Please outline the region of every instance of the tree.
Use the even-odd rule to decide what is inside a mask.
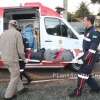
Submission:
[[[91,0],[92,3],[100,3],[100,0]]]
[[[76,11],[75,16],[79,18],[83,18],[85,16],[90,14],[90,13],[85,3],[83,1],[80,5],[79,9]]]
[[[100,10],[99,13],[96,15],[100,16]]]
[[[69,12],[67,14],[68,21],[71,22],[77,22],[78,21],[75,16],[75,15]]]
[[[91,0],[91,1],[93,4],[96,3],[100,4],[100,0]],[[96,15],[99,15],[100,17],[100,10],[99,13]]]

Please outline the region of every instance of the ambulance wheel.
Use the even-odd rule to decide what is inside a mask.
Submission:
[[[78,70],[79,72],[80,66],[81,68],[80,64],[73,63],[73,65],[72,63],[70,69],[77,72]]]

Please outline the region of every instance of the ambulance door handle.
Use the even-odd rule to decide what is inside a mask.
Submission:
[[[45,42],[54,42],[50,40],[49,40],[45,40]]]

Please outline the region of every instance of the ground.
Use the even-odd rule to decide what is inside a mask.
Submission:
[[[100,99],[100,94],[91,94],[89,93],[89,89],[86,85],[86,87],[83,92],[82,96],[77,98],[69,98],[68,95],[73,89],[74,88],[76,84],[72,84],[77,82],[75,81],[77,80],[71,80],[66,79],[62,80],[49,82],[37,83],[32,83],[32,84],[25,87],[29,88],[29,91],[21,95],[18,95],[16,99],[13,100],[100,100],[99,97]],[[0,100],[4,100],[2,98],[4,94],[5,90],[7,86],[7,83],[0,83],[0,98],[1,96]]]
[[[96,94],[97,93],[93,94],[89,93],[90,88],[86,85],[84,91],[83,89],[83,93],[81,97],[71,98],[68,97],[68,94],[75,88],[76,84],[76,73],[71,72],[64,70],[60,69],[59,71],[58,68],[55,72],[55,70],[45,70],[45,72],[43,68],[43,71],[41,70],[37,72],[37,70],[29,70],[29,72],[28,72],[31,76],[33,78],[33,82],[29,85],[25,86],[26,87],[29,89],[27,92],[21,95],[16,95],[18,96],[14,99],[12,100],[100,100],[100,93]],[[9,80],[9,74],[7,70],[6,71],[4,70],[0,70],[0,100],[3,100],[4,94],[8,84]],[[99,75],[95,77],[99,84],[100,84],[100,79]],[[99,71],[98,68],[95,72],[95,74],[99,74],[100,69]],[[41,80],[45,80],[44,79],[48,81],[41,82]],[[52,79],[54,80],[49,80]],[[40,80],[39,82],[37,81]]]

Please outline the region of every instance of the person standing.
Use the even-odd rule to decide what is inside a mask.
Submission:
[[[25,62],[22,60],[19,61],[20,71],[20,76],[21,80],[22,80],[24,76],[27,80],[26,84],[25,82],[24,85],[27,85],[31,83],[32,79],[31,78],[27,73],[27,69],[25,67]],[[24,46],[24,51],[26,55],[26,50],[27,52],[26,48],[28,47],[28,43],[27,43],[25,38],[22,37]]]
[[[34,50],[34,38],[33,25],[31,24],[29,24],[25,26],[25,29],[24,27],[21,33],[23,38],[24,38],[28,41],[25,41],[28,43],[28,47],[26,48],[29,48],[33,50]]]
[[[20,76],[21,80],[22,80],[24,76],[27,80],[27,82],[22,84],[27,85],[31,83],[32,79],[31,78],[27,73],[27,69],[25,67],[25,62],[21,59],[19,57],[19,61],[20,71]],[[26,38],[23,38],[22,33],[21,35],[22,37],[24,48],[25,58],[26,56],[26,50],[27,52],[26,47],[27,49],[29,45]],[[20,26],[16,28],[20,33],[21,33],[21,27]]]
[[[23,77],[26,78],[27,82],[26,82],[22,84],[27,85],[31,83],[32,79],[31,78],[27,73],[27,69],[25,67],[25,62],[23,61],[19,61],[20,71],[20,77],[22,81]]]
[[[11,20],[9,21],[8,30],[4,31],[0,37],[0,50],[2,57],[3,60],[5,64],[6,67],[7,65],[8,70],[10,73],[10,81],[5,93],[4,99],[7,100],[12,100],[15,96],[17,92],[20,92],[24,90],[24,87],[20,78],[20,73],[19,60],[19,56],[23,61],[27,62],[26,58],[25,60],[24,48],[22,40],[22,36],[21,35],[17,30],[16,28],[18,24],[16,20]]]
[[[95,18],[93,15],[89,15],[89,16],[84,17],[84,25],[86,28],[83,41],[83,51],[84,53],[83,57],[80,58],[83,60],[83,63],[78,73],[78,75],[77,86],[73,92],[69,94],[70,97],[74,97],[77,96],[75,97],[81,96],[83,88],[86,82],[91,89],[90,92],[96,92],[96,93],[100,92],[100,87],[97,83],[95,79],[92,77],[91,73],[93,69],[95,62],[97,52],[97,48],[100,42],[100,32],[96,31],[96,30],[93,24],[94,24]]]

